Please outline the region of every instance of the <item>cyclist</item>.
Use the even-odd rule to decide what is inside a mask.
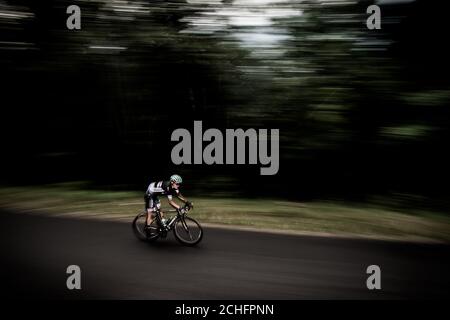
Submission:
[[[161,195],[167,195],[168,201],[171,206],[182,213],[184,213],[184,209],[179,205],[173,201],[173,196],[175,196],[186,204],[191,206],[191,203],[184,198],[180,193],[179,188],[182,183],[182,179],[179,175],[173,174],[168,181],[151,182],[145,194],[145,206],[147,214],[146,225],[146,230],[148,228],[155,218],[155,211],[161,208],[159,197]],[[161,214],[161,219],[163,218],[163,214],[160,210]]]

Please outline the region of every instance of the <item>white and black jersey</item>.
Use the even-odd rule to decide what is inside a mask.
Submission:
[[[145,194],[145,205],[146,209],[155,207],[160,208],[160,204],[159,195],[166,195],[169,200],[172,200],[173,196],[177,196],[181,194],[178,189],[172,188],[170,181],[161,181],[157,182],[153,182],[149,185]]]
[[[173,195],[174,196],[178,196],[180,193],[178,189],[176,189],[172,188],[170,181],[161,181],[157,182],[153,182],[149,184],[146,194],[149,198],[156,200],[160,195],[167,195],[168,200],[172,200]]]

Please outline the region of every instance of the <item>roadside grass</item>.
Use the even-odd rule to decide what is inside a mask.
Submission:
[[[203,223],[248,227],[262,229],[296,231],[308,233],[323,233],[337,235],[370,237],[375,238],[426,241],[432,240],[450,242],[450,216],[445,213],[440,214],[423,211],[401,212],[381,207],[358,204],[349,204],[334,202],[311,202],[305,203],[267,199],[215,198],[198,197],[189,199],[196,205],[191,215]],[[0,187],[0,208],[22,211],[39,214],[48,214],[56,216],[122,220],[129,221],[138,213],[143,210],[143,193],[88,189],[88,184],[78,183],[65,183],[41,186],[17,187]],[[167,203],[163,202],[163,208],[167,208]]]

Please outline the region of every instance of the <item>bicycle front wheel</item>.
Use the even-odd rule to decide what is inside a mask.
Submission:
[[[180,217],[176,222],[174,228],[174,232],[175,236],[179,242],[186,245],[191,246],[198,244],[201,240],[203,236],[203,230],[199,223],[195,220],[191,218],[187,217]]]

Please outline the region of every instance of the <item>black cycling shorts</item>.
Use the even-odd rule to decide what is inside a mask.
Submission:
[[[144,197],[145,201],[145,208],[146,210],[150,208],[154,209],[155,208],[161,209],[160,208],[161,206],[160,201],[157,195],[150,193],[146,193]]]

